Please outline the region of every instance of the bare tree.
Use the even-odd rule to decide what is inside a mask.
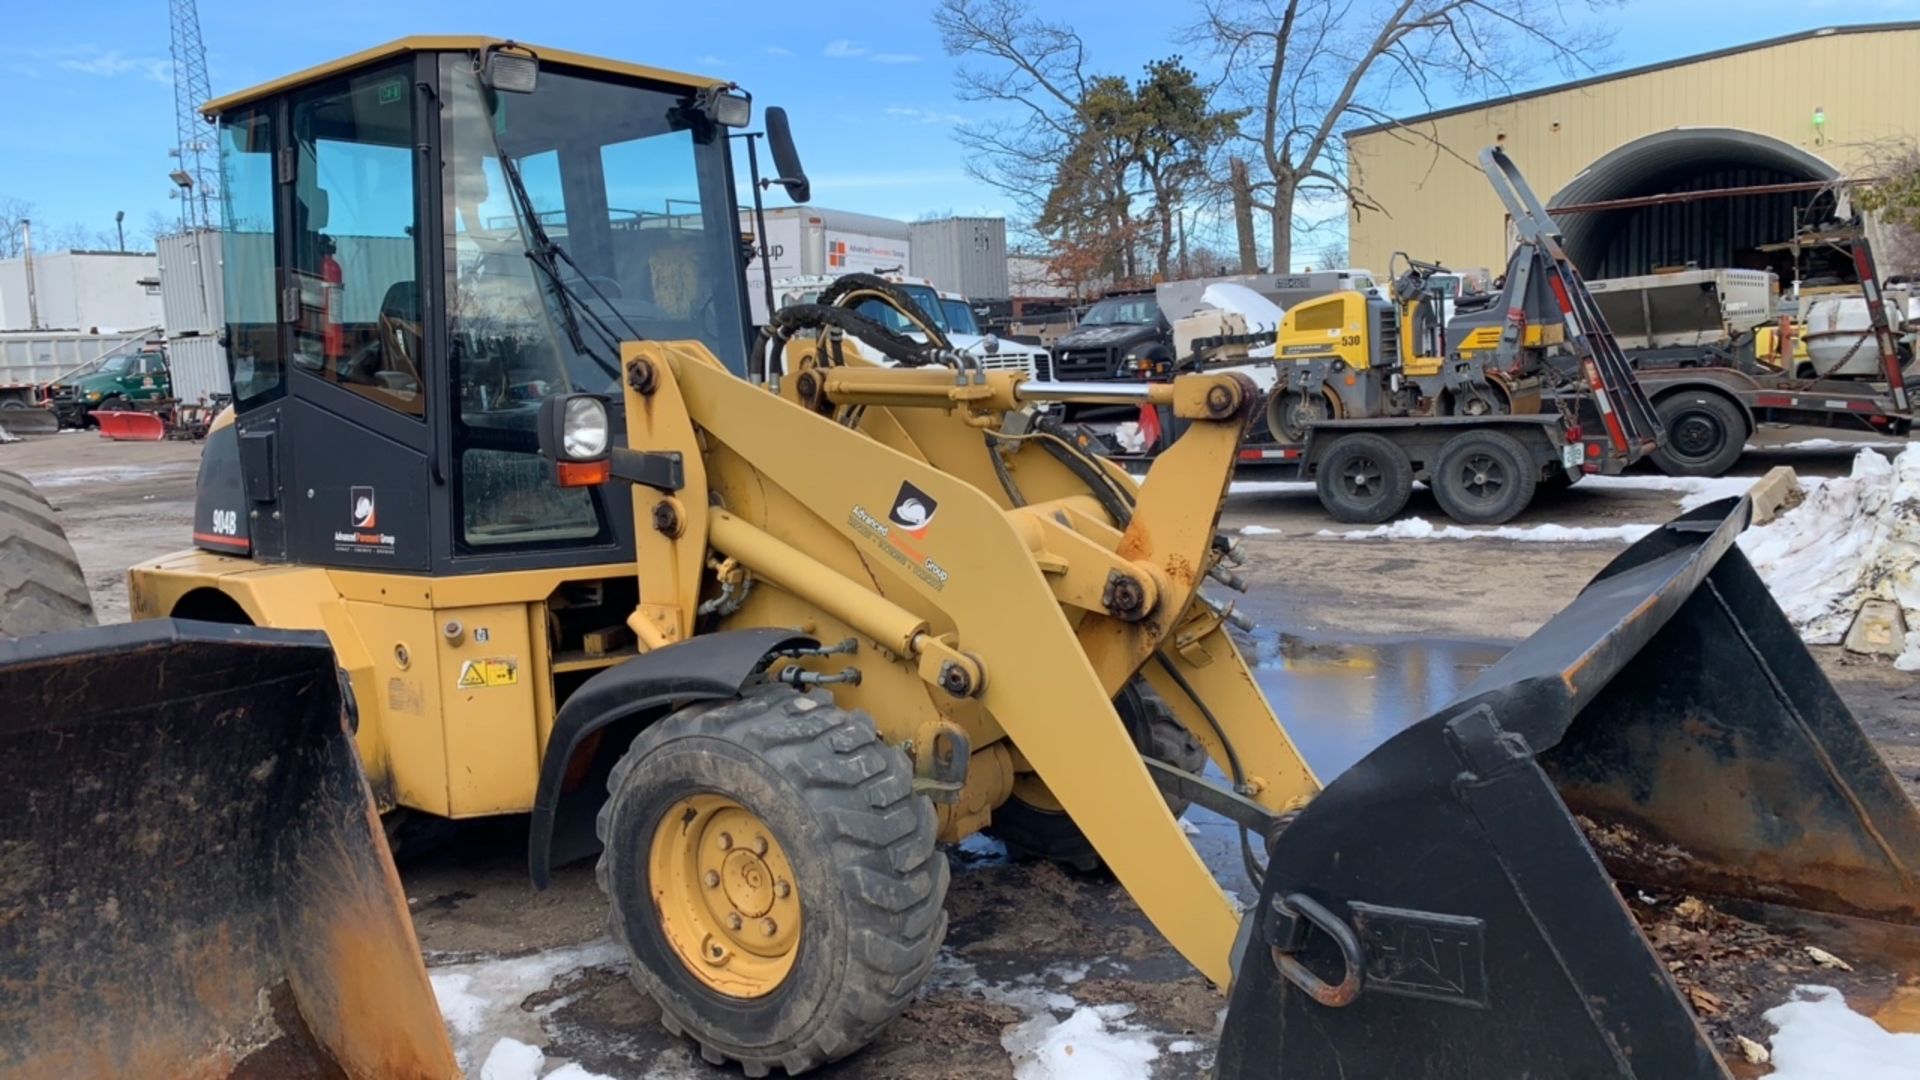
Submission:
[[[985,63],[964,64],[956,73],[956,92],[962,101],[1002,105],[1004,116],[958,125],[955,137],[965,151],[965,167],[972,176],[1006,193],[1029,220],[1042,214],[1057,166],[1084,129],[1078,111],[1089,90],[1085,44],[1072,28],[1030,15],[1025,5],[1009,0],[942,0],[932,15],[947,54]]]
[[[21,226],[35,216],[35,209],[32,203],[24,199],[10,196],[0,198],[0,259],[18,258],[24,250],[24,239]]]
[[[1872,215],[1876,226],[1874,259],[1882,276],[1920,276],[1920,141],[1908,138],[1890,140],[1865,149],[1866,163],[1859,171],[1872,177],[1853,188],[1851,198],[1856,207]]]
[[[1250,143],[1254,203],[1269,218],[1274,269],[1284,271],[1292,262],[1296,202],[1305,194],[1335,194],[1356,211],[1380,210],[1351,179],[1340,134],[1350,126],[1392,122],[1392,111],[1429,110],[1442,90],[1465,95],[1494,95],[1549,74],[1573,75],[1590,69],[1610,35],[1599,25],[1577,22],[1554,0],[1203,0],[1203,16],[1189,34],[1210,47],[1228,97],[1252,109],[1243,137]],[[1399,128],[1402,137],[1426,140],[1439,154],[1457,152],[1412,129]],[[1614,0],[1587,0],[1596,7]]]

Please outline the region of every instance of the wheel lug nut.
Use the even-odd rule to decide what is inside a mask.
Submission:
[[[720,883],[720,876],[717,871],[709,870],[704,875],[704,882],[708,888],[717,888]]]
[[[726,832],[720,832],[717,838],[717,844],[720,850],[725,851],[730,850],[733,846],[733,840],[730,834]]]
[[[791,892],[791,886],[786,880],[779,880],[775,886],[775,893],[778,898],[783,899],[787,898]]]
[[[763,836],[756,835],[753,845],[754,852],[759,855],[765,855],[769,849],[769,844],[766,838]]]
[[[728,915],[728,921],[730,928],[736,931],[740,930],[743,925],[743,918],[739,913],[735,912]]]
[[[776,922],[771,918],[766,918],[762,920],[762,929],[766,937],[772,937],[776,935],[778,928]]]

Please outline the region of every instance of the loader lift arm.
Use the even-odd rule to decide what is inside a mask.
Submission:
[[[1254,823],[1302,805],[1319,784],[1271,713],[1224,628],[1224,612],[1199,590],[1216,560],[1215,525],[1255,393],[1236,375],[1195,376],[1126,390],[1167,406],[1192,425],[1134,493],[1131,480],[1088,457],[1077,474],[1039,446],[1042,436],[988,440],[982,434],[1032,402],[1083,395],[1087,388],[1045,386],[1009,372],[832,364],[804,338],[789,349],[789,375],[779,396],[734,377],[697,347],[646,342],[623,347],[629,448],[680,455],[687,470],[679,492],[635,492],[641,603],[628,623],[647,650],[669,650],[714,628],[696,624],[710,559],[727,559],[818,615],[799,631],[831,641],[845,629],[861,641],[862,685],[835,687],[842,699],[875,712],[908,704],[871,693],[880,662],[913,676],[928,720],[911,754],[920,763],[937,756],[931,738],[958,730],[974,754],[1002,741],[1059,802],[1169,940],[1204,973],[1224,986],[1239,915],[1173,819],[1112,701],[1134,676],[1143,674],[1240,790],[1193,793]],[[1119,485],[1133,502],[1116,521],[1095,495],[1100,484]],[[925,527],[914,530],[894,511],[910,496],[929,510]],[[1208,782],[1186,774],[1166,783],[1198,790]],[[997,483],[993,455],[1019,482]]]

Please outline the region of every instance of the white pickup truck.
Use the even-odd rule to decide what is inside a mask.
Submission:
[[[982,335],[965,296],[936,291],[929,280],[895,273],[877,275],[898,287],[917,303],[930,321],[944,333],[953,347],[976,355],[984,368],[1020,370],[1037,376],[1045,353],[1036,347]],[[774,299],[778,309],[799,303],[811,303],[837,278],[829,275],[809,275],[775,280]],[[864,301],[856,310],[895,331],[919,337],[917,330],[896,312],[877,300]],[[865,357],[884,364],[883,357],[853,341]]]

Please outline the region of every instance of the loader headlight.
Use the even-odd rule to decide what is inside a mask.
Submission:
[[[604,455],[608,447],[609,423],[605,403],[597,398],[588,396],[574,396],[566,399],[563,412],[562,429],[562,452],[565,457],[576,460],[586,460]]]
[[[539,422],[540,454],[554,463],[556,483],[561,486],[585,486],[604,482],[610,475],[609,446],[610,427],[606,401],[592,394],[572,394],[549,397],[542,401]]]

